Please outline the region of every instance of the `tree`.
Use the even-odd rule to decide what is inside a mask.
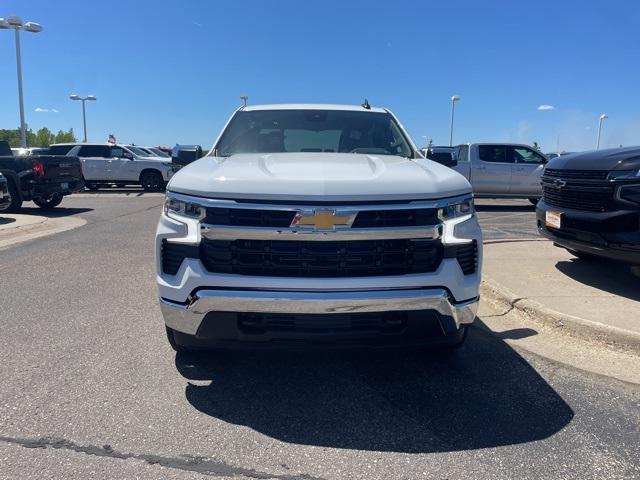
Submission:
[[[74,133],[73,128],[70,128],[69,131],[65,132],[61,130],[59,130],[55,137],[53,141],[55,143],[73,143],[77,142],[77,140]]]
[[[47,147],[52,143],[60,143],[67,142],[72,143],[77,141],[74,132],[72,128],[67,131],[59,130],[57,134],[54,135],[48,128],[43,127],[35,133],[30,129],[27,130],[27,146],[32,147]],[[15,129],[0,129],[0,140],[4,140],[8,142],[11,147],[20,147],[21,143],[20,128]]]
[[[40,147],[47,147],[54,141],[54,136],[48,128],[44,127],[37,131],[35,135],[35,139],[33,143],[30,143],[31,146]]]

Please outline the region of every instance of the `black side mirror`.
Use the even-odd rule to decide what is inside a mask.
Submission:
[[[129,152],[124,152],[123,154],[123,158],[130,159],[128,160],[132,160],[134,159],[133,155]]]

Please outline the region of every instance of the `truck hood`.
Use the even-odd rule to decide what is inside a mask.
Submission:
[[[471,188],[466,179],[458,173],[437,163],[423,159],[408,159],[396,156],[336,153],[303,152],[301,153],[239,154],[224,158],[216,157],[205,157],[188,165],[175,174],[168,186],[169,191],[191,195],[214,198],[263,199],[323,201],[407,199],[427,199],[440,198],[470,193]]]
[[[547,167],[554,169],[596,170],[627,170],[640,169],[640,147],[630,147],[626,148],[619,148],[581,152],[565,155],[555,158],[548,162]]]
[[[169,157],[169,159],[161,157],[156,157],[152,156],[150,157],[146,157],[138,156],[140,157],[136,157],[136,160],[142,161],[153,162],[158,162],[166,164],[170,164],[171,163],[171,159]]]

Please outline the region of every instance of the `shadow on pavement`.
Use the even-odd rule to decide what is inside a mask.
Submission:
[[[212,382],[203,386],[188,382],[185,393],[188,401],[200,412],[233,424],[246,426],[273,438],[290,443],[337,448],[414,453],[455,451],[511,445],[544,439],[558,432],[572,420],[573,411],[543,378],[507,344],[480,328],[472,328],[466,346],[448,358],[415,351],[332,352],[276,353],[213,352],[196,356],[176,355],[176,368],[187,380]]]
[[[162,192],[145,192],[142,188],[130,187],[125,187],[121,188],[116,187],[112,188],[104,188],[97,190],[86,190],[77,193],[92,195],[123,195],[135,197],[138,196],[143,196],[153,194],[164,193]]]
[[[640,281],[631,271],[631,267],[623,264],[603,261],[590,261],[578,259],[566,261],[560,261],[556,263],[556,268],[561,272],[571,278],[581,283],[610,293],[628,298],[633,300],[640,301],[640,291],[639,287]]]
[[[20,214],[42,216],[40,217],[54,218],[63,217],[80,214],[92,211],[94,210],[91,208],[66,208],[62,206],[57,207],[51,210],[45,210],[38,207],[27,207],[29,206],[20,208]]]
[[[0,225],[4,225],[8,224],[13,223],[17,220],[13,218],[9,218],[0,216]],[[2,213],[4,212],[0,211],[0,215],[2,215]]]

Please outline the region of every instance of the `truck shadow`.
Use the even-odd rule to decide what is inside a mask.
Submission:
[[[479,328],[472,328],[466,346],[447,359],[422,352],[399,351],[359,353],[353,352],[258,353],[216,352],[196,356],[176,355],[176,366],[182,377],[192,381],[211,381],[208,386],[188,382],[185,393],[187,400],[200,412],[233,424],[246,426],[283,442],[335,448],[412,453],[444,452],[495,447],[541,440],[558,432],[573,419],[573,411],[543,378],[520,356],[500,339]]]
[[[54,218],[76,215],[92,211],[94,210],[91,208],[70,208],[62,206],[57,207],[51,210],[45,210],[35,206],[32,207],[27,204],[21,208],[19,213],[26,215],[35,215],[43,217]]]
[[[577,259],[566,261],[558,261],[555,266],[558,270],[569,277],[581,283],[615,295],[621,296],[636,301],[640,301],[640,279],[631,273],[631,267],[623,264],[612,263],[605,261],[588,261]]]

